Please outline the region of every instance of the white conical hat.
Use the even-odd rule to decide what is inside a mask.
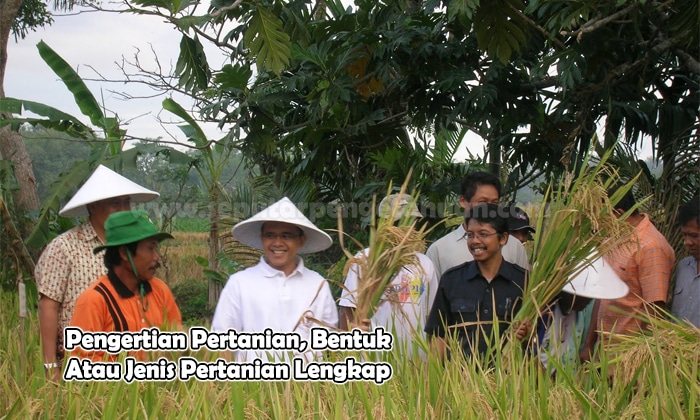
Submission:
[[[100,164],[93,173],[65,206],[60,210],[59,215],[66,217],[74,217],[87,215],[88,213],[86,206],[91,203],[110,198],[124,196],[130,196],[131,203],[143,203],[151,201],[159,197],[159,193],[152,191],[141,186]]]
[[[263,249],[261,237],[262,229],[262,225],[266,222],[283,222],[292,224],[297,226],[303,230],[306,237],[306,242],[297,252],[301,254],[317,252],[325,249],[331,246],[332,240],[330,236],[316,226],[299,211],[297,207],[286,197],[285,197],[246,220],[238,223],[232,229],[232,233],[235,238],[242,243],[257,249]]]
[[[596,299],[615,299],[625,297],[629,292],[629,287],[620,278],[611,267],[602,257],[600,257],[587,266],[582,272],[563,287],[563,291],[576,295]]]

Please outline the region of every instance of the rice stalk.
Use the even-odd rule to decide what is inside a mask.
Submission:
[[[364,319],[370,319],[378,307],[386,301],[395,301],[391,294],[387,294],[387,288],[397,273],[405,266],[418,266],[415,252],[425,252],[426,225],[416,229],[417,221],[411,221],[409,216],[404,213],[395,226],[394,220],[399,210],[399,201],[393,202],[387,214],[380,217],[375,217],[376,197],[373,199],[369,241],[366,247],[352,237],[351,239],[361,249],[368,250],[354,255],[346,248],[342,220],[339,212],[338,219],[338,229],[341,248],[347,257],[347,261],[344,270],[344,277],[352,269],[356,269],[358,274],[358,283],[357,290],[347,292],[352,293],[355,300],[355,317],[356,323]],[[411,171],[402,185],[399,194],[404,194],[410,178]],[[387,195],[392,193],[390,184]]]
[[[633,185],[635,180],[630,181],[618,190],[612,197],[608,197],[606,191],[618,178],[614,170],[608,167],[606,163],[610,155],[609,151],[595,165],[591,165],[591,155],[586,159],[581,169],[577,174],[569,173],[558,187],[550,187],[545,197],[545,204],[540,209],[533,246],[533,266],[528,278],[521,308],[514,318],[515,323],[528,320],[534,324],[541,310],[555,298],[569,279],[581,273],[590,263],[627,242],[632,237],[633,227],[624,221],[625,215],[618,217],[614,212],[614,205]]]

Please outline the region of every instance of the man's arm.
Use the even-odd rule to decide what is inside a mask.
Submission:
[[[52,364],[57,363],[57,348],[58,322],[60,303],[45,296],[41,295],[39,302],[39,315],[40,333],[43,357],[44,364]],[[46,377],[58,381],[61,376],[61,366],[46,368]]]

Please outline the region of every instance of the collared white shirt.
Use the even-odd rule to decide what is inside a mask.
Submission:
[[[439,277],[449,269],[473,260],[473,258],[467,246],[466,231],[461,223],[456,229],[431,244],[426,253],[433,263]],[[507,243],[502,249],[502,254],[504,259],[529,271],[530,266],[526,251],[521,242],[509,234]]]
[[[238,332],[263,332],[267,327],[278,333],[296,332],[300,334],[302,340],[308,341],[311,327],[322,327],[309,318],[314,318],[335,327],[338,322],[338,312],[327,281],[321,275],[305,267],[302,259],[298,258],[298,265],[288,277],[282,272],[271,267],[265,260],[263,256],[257,265],[231,275],[222,292],[212,322],[212,331],[224,332],[232,328]],[[233,353],[236,361],[252,361],[256,358],[266,361],[270,359],[270,352],[258,351],[238,351]],[[275,353],[272,359],[281,360],[289,360],[289,354]]]

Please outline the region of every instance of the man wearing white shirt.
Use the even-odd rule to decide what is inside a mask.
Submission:
[[[297,254],[317,252],[329,247],[332,242],[330,236],[315,226],[286,197],[232,228],[233,236],[242,243],[265,252],[257,265],[231,275],[219,299],[212,322],[212,331],[223,332],[232,329],[238,332],[259,333],[269,329],[276,333],[297,333],[302,340],[308,341],[311,327],[336,326],[338,321],[337,309],[327,281],[319,274],[305,267],[304,262]],[[301,356],[309,360],[318,355],[311,353],[300,355],[279,351],[249,350],[233,352],[235,361],[251,362],[257,358],[262,360],[287,361],[293,356]]]
[[[473,258],[466,245],[466,230],[463,222],[456,229],[434,242],[428,249],[426,254],[432,261],[437,272],[440,277],[449,269],[473,260]],[[473,207],[482,204],[499,204],[501,192],[501,181],[495,176],[486,172],[479,171],[468,174],[462,180],[459,202],[460,207],[466,212]],[[529,269],[529,263],[525,248],[517,239],[509,235],[507,244],[502,248],[502,254],[504,259],[525,269]]]
[[[414,262],[403,266],[392,279],[382,300],[371,320],[372,326],[385,328],[385,330],[394,334],[394,348],[409,356],[417,354],[424,358],[425,353],[416,344],[416,337],[423,334],[423,329],[437,289],[438,276],[430,259],[421,252],[413,252]],[[355,317],[356,300],[358,293],[358,278],[361,274],[358,264],[353,264],[346,275],[344,291],[339,302],[340,310],[340,330],[348,330]],[[422,217],[413,197],[407,194],[391,194],[382,200],[378,209],[378,217],[386,217],[390,214],[394,214],[394,222],[401,220],[406,214],[412,218]],[[397,209],[393,213],[387,210],[394,207]],[[363,251],[367,256],[369,248]]]

